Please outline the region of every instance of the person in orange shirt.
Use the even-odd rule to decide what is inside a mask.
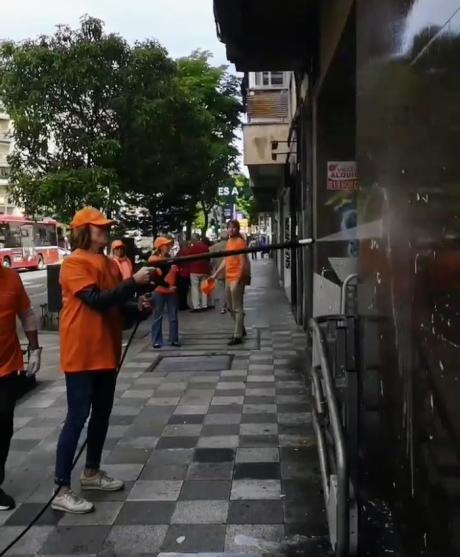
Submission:
[[[152,344],[154,349],[160,349],[163,344],[162,324],[163,320],[163,316],[166,308],[168,312],[169,322],[169,341],[172,346],[180,348],[178,322],[178,305],[177,286],[178,270],[177,266],[173,265],[168,268],[164,268],[165,281],[168,286],[157,286],[153,293],[152,300],[154,308],[151,338],[152,336]],[[171,239],[164,237],[156,237],[154,244],[154,251],[149,260],[150,265],[155,265],[162,262],[168,258],[173,242]]]
[[[126,246],[123,241],[119,240],[112,241],[111,252],[111,256],[114,261],[117,265],[120,271],[123,280],[127,280],[133,276],[133,266],[131,261],[126,255]]]
[[[26,372],[28,376],[34,375],[40,370],[41,356],[41,349],[39,345],[36,319],[28,296],[17,272],[0,266],[0,486],[3,482],[5,477],[5,466],[13,433],[13,425],[17,386],[18,373],[23,370],[23,356],[16,328],[16,317],[20,319],[24,331],[29,343],[29,360]],[[15,501],[0,488],[0,510],[9,510],[15,508]]]
[[[155,269],[143,268],[127,280],[122,280],[118,266],[112,259],[104,255],[104,250],[108,243],[111,221],[95,208],[87,207],[76,213],[71,225],[73,253],[63,261],[60,277],[63,297],[63,306],[60,317],[61,367],[65,375],[68,409],[66,419],[58,441],[55,473],[56,495],[52,503],[52,509],[79,514],[91,512],[94,508],[92,503],[76,495],[71,489],[71,470],[81,432],[88,417],[87,450],[86,465],[79,484],[83,490],[117,491],[124,487],[123,482],[111,478],[99,468],[113,403],[118,368],[121,355],[123,312],[131,302],[133,295],[143,290],[154,279]],[[138,316],[148,311],[149,303],[141,296],[138,304],[133,307]]]
[[[229,346],[242,344],[246,331],[244,325],[244,293],[246,285],[250,284],[250,264],[248,256],[245,253],[240,255],[227,256],[212,276],[216,279],[225,269],[226,285],[226,300],[227,308],[235,322],[235,327],[233,337],[229,342]],[[240,232],[240,226],[238,220],[231,220],[228,225],[228,233],[229,237],[226,248],[227,251],[235,251],[247,248],[247,244]]]

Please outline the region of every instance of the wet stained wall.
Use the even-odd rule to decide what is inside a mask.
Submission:
[[[380,221],[382,232],[361,243],[359,305],[362,318],[363,420],[362,454],[365,465],[363,472],[369,496],[390,501],[397,522],[401,524],[407,555],[460,556],[460,243],[456,242],[460,235],[460,0],[358,0],[356,16],[357,74],[357,154],[361,188],[359,203],[359,223]]]

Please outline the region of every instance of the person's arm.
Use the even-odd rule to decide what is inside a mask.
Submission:
[[[112,307],[122,307],[133,297],[135,293],[142,291],[144,287],[150,284],[152,280],[157,280],[152,275],[152,269],[146,268],[142,268],[130,279],[123,281],[115,288],[111,290],[102,291],[97,287],[93,285],[75,292],[75,296],[80,299],[93,310],[103,312]]]
[[[33,376],[39,371],[41,364],[41,355],[42,349],[39,345],[37,320],[34,312],[31,307],[31,303],[22,282],[18,276],[17,289],[17,314],[21,322],[25,334],[28,340],[29,348],[29,352],[28,363],[26,373],[29,376]]]

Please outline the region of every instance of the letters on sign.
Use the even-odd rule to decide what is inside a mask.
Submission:
[[[336,191],[353,192],[358,191],[359,187],[357,172],[357,166],[355,161],[329,161],[327,171],[327,189],[331,191]]]
[[[222,187],[218,187],[218,195],[221,197],[227,197],[229,196],[238,197],[239,193],[239,189],[235,186],[231,187],[227,186],[220,186]]]

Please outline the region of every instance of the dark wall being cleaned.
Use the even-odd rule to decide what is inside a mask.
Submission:
[[[358,0],[356,17],[357,71],[357,155],[360,180],[359,224],[374,222],[373,232],[360,246],[360,312],[362,316],[362,331],[364,392],[362,449],[367,468],[363,471],[371,493],[389,499],[401,525],[408,555],[452,556],[460,554],[460,243],[455,241],[460,237],[460,0]]]

